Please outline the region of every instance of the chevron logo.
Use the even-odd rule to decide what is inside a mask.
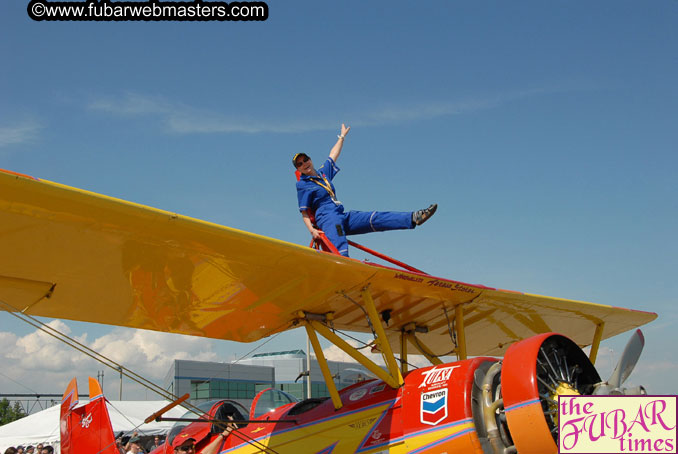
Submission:
[[[421,395],[420,420],[423,424],[436,425],[444,420],[448,416],[447,407],[447,389],[441,389],[439,390],[423,393]]]

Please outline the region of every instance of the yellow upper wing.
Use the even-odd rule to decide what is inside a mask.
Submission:
[[[447,316],[452,320],[456,305],[463,304],[468,355],[500,355],[511,342],[542,332],[556,331],[567,335],[581,345],[591,344],[596,325],[605,322],[604,339],[652,321],[657,314],[594,304],[492,289],[368,264],[320,252],[304,247],[53,183],[0,171],[0,298],[2,309],[22,311],[28,314],[249,342],[292,327],[299,311],[335,314],[334,327],[355,331],[370,330],[360,306],[360,290],[369,285],[378,310],[392,309],[392,318],[386,331],[394,341],[401,327],[412,321],[430,330],[420,338],[438,355],[452,349]]]

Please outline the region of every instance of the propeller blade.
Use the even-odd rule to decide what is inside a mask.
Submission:
[[[608,384],[611,389],[619,388],[629,376],[633,370],[640,356],[644,346],[644,337],[640,329],[638,328],[627,343],[620,360],[608,381]]]

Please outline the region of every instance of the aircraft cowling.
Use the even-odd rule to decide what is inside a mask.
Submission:
[[[601,381],[595,368],[586,355],[575,343],[566,337],[552,333],[546,333],[524,340],[513,345],[506,351],[501,372],[501,391],[505,416],[509,433],[519,454],[557,454],[558,422],[558,396],[591,394],[595,385]]]
[[[477,376],[484,376],[487,370],[498,361],[496,358],[478,357],[471,359],[413,370],[407,374],[403,391],[403,418],[404,432],[408,439],[423,434],[430,434],[431,440],[427,452],[472,453],[487,453],[482,439],[485,435],[477,416],[481,410],[476,408],[475,403],[479,394],[479,389],[475,384]]]

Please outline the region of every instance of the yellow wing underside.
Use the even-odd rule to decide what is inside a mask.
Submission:
[[[371,265],[300,246],[57,184],[0,171],[0,299],[3,309],[43,316],[177,333],[244,342],[251,342],[294,327],[300,310],[315,313],[335,312],[335,328],[368,333],[369,328],[361,306],[361,290],[368,285],[378,311],[391,309],[391,320],[386,330],[397,352],[399,328],[411,322],[428,328],[428,333],[417,335],[436,355],[452,350],[450,328],[456,306],[462,304],[468,355],[501,355],[511,343],[538,333],[554,331],[567,335],[582,346],[592,342],[597,324],[604,323],[604,339],[653,321],[657,314],[595,304],[499,290]]]

